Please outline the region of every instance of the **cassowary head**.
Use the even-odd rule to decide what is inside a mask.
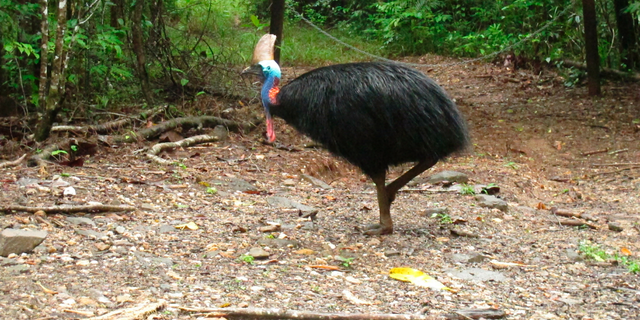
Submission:
[[[276,98],[278,91],[278,85],[281,77],[281,73],[279,65],[274,59],[274,48],[276,36],[271,34],[266,34],[258,42],[254,51],[251,66],[243,70],[242,74],[253,74],[259,76],[263,84],[261,92],[261,97],[265,112],[267,128],[267,137],[269,142],[274,142],[276,137],[273,127],[273,123],[269,109],[271,105],[277,104]]]

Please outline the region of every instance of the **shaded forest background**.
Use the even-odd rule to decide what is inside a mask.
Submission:
[[[220,0],[202,1],[180,0],[87,0],[0,0],[0,116],[20,116],[23,122],[19,130],[0,131],[0,142],[32,135],[38,141],[47,140],[52,123],[99,123],[108,120],[111,112],[126,112],[168,103],[167,117],[178,116],[194,111],[203,114],[213,112],[197,101],[206,97],[227,97],[234,102],[255,95],[239,76],[241,68],[247,66],[255,41],[268,30],[270,0]],[[529,68],[541,73],[545,68],[556,68],[564,78],[564,84],[570,87],[584,85],[585,71],[580,67],[585,59],[582,2],[569,0],[457,1],[401,0],[396,1],[303,0],[287,1],[287,5],[337,37],[365,51],[391,58],[429,53],[460,57],[478,57],[508,48],[556,18],[552,25],[525,42],[494,58],[495,63],[511,62],[516,68]],[[640,1],[606,0],[596,2],[598,47],[601,66],[617,71],[619,75],[640,71]],[[282,49],[282,65],[319,65],[371,59],[341,46],[303,23],[291,10],[287,10]]]

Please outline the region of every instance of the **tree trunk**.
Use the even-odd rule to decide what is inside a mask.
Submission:
[[[618,37],[620,44],[619,48],[620,48],[621,61],[626,67],[626,69],[634,69],[640,65],[640,53],[636,45],[637,37],[635,31],[633,18],[631,13],[625,13],[624,11],[629,5],[629,0],[614,0],[614,6],[618,33]]]
[[[589,95],[593,96],[601,94],[599,69],[600,59],[598,50],[597,27],[595,4],[594,0],[582,0],[583,8],[583,17],[585,32],[586,60],[587,64],[588,84]]]
[[[146,59],[143,41],[142,22],[142,13],[144,6],[144,0],[137,0],[135,3],[134,9],[131,20],[132,24],[132,42],[133,50],[137,58],[136,61],[136,68],[141,85],[141,89],[144,97],[148,104],[148,105],[152,105],[152,101],[148,74],[146,68]]]
[[[285,0],[272,0],[271,10],[270,33],[276,35],[276,38],[274,56],[275,61],[279,63],[280,61],[280,46],[282,42],[283,25],[285,6]]]
[[[48,46],[49,34],[48,11],[48,0],[40,0],[41,12],[41,40],[40,63],[39,88],[39,99],[38,108],[43,108],[46,103],[48,74]]]
[[[52,63],[52,69],[49,90],[45,102],[46,105],[43,117],[38,124],[34,137],[36,141],[45,141],[49,136],[51,127],[60,109],[60,99],[61,95],[60,88],[60,82],[64,72],[63,68],[64,52],[64,37],[66,29],[67,17],[67,0],[59,0],[58,9],[54,59]]]
[[[121,26],[119,24],[118,19],[124,19],[123,9],[124,7],[124,0],[112,0],[113,4],[110,8],[110,26],[115,29],[121,29]]]

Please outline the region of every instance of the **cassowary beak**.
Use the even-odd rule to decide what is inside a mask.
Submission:
[[[264,76],[263,74],[262,67],[258,64],[254,64],[246,68],[242,71],[241,75],[254,75],[263,77]]]

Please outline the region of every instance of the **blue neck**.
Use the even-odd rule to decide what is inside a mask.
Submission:
[[[271,74],[266,77],[261,90],[261,95],[263,106],[267,107],[274,104],[269,96],[269,93],[271,89],[278,86],[279,82],[279,78],[276,76],[272,74]]]

